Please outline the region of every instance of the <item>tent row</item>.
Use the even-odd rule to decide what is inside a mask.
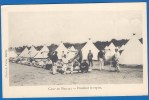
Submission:
[[[115,50],[116,48],[120,50],[118,51],[123,51],[120,56],[120,64],[143,64],[142,55],[143,57],[143,48],[141,42],[134,36],[124,45],[123,45],[119,48],[117,47],[111,42],[109,46],[106,46],[104,52],[105,50],[105,56],[106,60],[110,59],[115,53]],[[29,51],[26,47],[19,56],[20,57],[24,57],[29,58],[27,57],[32,57],[36,59],[41,58],[41,59],[43,58],[47,58],[48,56],[49,51],[48,47],[44,45],[42,49],[39,51],[38,51],[32,46],[30,50]],[[97,60],[97,56],[99,51],[98,49],[93,43],[91,39],[88,40],[88,41],[82,49],[81,48],[82,53],[82,57],[83,59],[87,59],[87,56],[90,49],[93,54],[93,60]],[[62,42],[61,42],[57,49],[55,51],[59,52],[58,53],[58,58],[61,59],[62,52],[64,52],[66,54],[68,52],[70,52],[72,56],[77,52],[77,49],[73,48],[75,47],[73,46],[69,48],[66,48]],[[9,53],[10,55],[8,56],[13,57],[17,57],[17,55],[13,50]]]
[[[15,51],[16,50],[12,50],[8,53],[10,54],[9,57],[16,58],[17,56],[20,57],[27,58],[31,57],[37,59],[43,59],[48,57],[49,50],[47,46],[44,45],[42,49],[39,51],[36,50],[35,47],[32,46],[30,50],[29,51],[27,47],[22,51],[20,55],[17,55]],[[71,47],[67,49],[62,42],[61,42],[57,49],[55,51],[59,52],[58,53],[58,58],[61,59],[62,52],[64,51],[65,55],[67,52],[71,52],[73,55],[76,51],[77,53],[77,49],[74,48],[74,46],[71,46]]]

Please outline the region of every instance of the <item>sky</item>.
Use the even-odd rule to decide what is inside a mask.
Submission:
[[[137,34],[138,38],[142,38],[142,13],[139,11],[87,11],[61,11],[31,12],[13,12],[9,13],[9,38],[10,46],[14,47],[17,46],[30,45],[28,46],[34,45],[36,46],[45,44],[49,45],[53,43],[58,45],[61,41],[65,42],[76,43],[80,43],[85,42],[90,38],[91,38],[93,42],[98,41],[109,41],[112,39],[128,39],[132,36],[133,32]]]

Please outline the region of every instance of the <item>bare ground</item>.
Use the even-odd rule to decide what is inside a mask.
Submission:
[[[93,71],[88,73],[80,73],[68,74],[64,75],[60,74],[52,75],[50,71],[45,69],[33,67],[31,66],[22,65],[14,63],[10,63],[10,85],[13,86],[26,86],[45,85],[65,85],[84,84],[134,84],[132,83],[138,84],[143,82],[143,68],[121,67],[121,72],[117,73],[119,72],[110,71],[113,70],[110,66],[105,66],[105,69],[101,71],[98,70],[98,64],[99,63],[95,62]]]

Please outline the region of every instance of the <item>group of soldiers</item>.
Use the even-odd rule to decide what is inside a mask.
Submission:
[[[20,59],[15,62],[17,62],[23,64],[29,65],[37,67],[42,67],[52,71],[53,74],[55,74],[59,72],[59,73],[64,74],[71,73],[71,74],[76,71],[79,72],[84,73],[88,73],[86,72],[92,71],[93,65],[94,67],[93,56],[94,56],[91,50],[89,50],[87,55],[86,60],[82,60],[85,58],[82,58],[82,52],[80,51],[76,52],[73,56],[72,58],[72,53],[68,52],[66,54],[63,50],[62,52],[61,59],[58,58],[58,54],[57,51],[52,52],[52,55],[49,51],[48,56],[48,57],[45,61],[43,60],[42,59],[37,61],[36,59],[31,59],[27,61],[22,60]],[[112,62],[112,65],[115,69],[115,71],[120,72],[119,63],[119,57],[120,55],[118,49],[115,49],[115,53],[111,60],[109,61]],[[105,59],[105,54],[104,50],[100,50],[98,53],[97,58],[98,56],[98,64],[99,70],[103,70],[105,65],[106,60]]]
[[[90,49],[87,56],[87,60],[83,60],[82,62],[82,53],[79,52],[75,54],[74,58],[70,59],[69,57],[69,53],[66,53],[65,55],[64,51],[62,51],[61,60],[58,60],[57,52],[56,51],[51,54],[53,55],[49,55],[48,59],[50,60],[48,61],[51,61],[52,66],[51,70],[52,69],[53,74],[57,73],[57,71],[58,71],[64,74],[69,73],[73,73],[74,71],[78,71],[79,73],[79,71],[83,73],[87,73],[87,72],[91,71],[91,70],[93,67],[93,56],[94,56],[91,50]],[[113,57],[111,59],[112,65],[115,69],[115,71],[120,72],[119,63],[119,57],[120,55],[118,49],[115,49],[115,53]],[[99,66],[99,70],[103,70],[104,69],[105,59],[105,54],[104,50],[100,50],[98,53],[98,58]],[[61,69],[57,68],[60,66],[61,66]]]
[[[112,61],[112,65],[115,69],[115,71],[120,72],[119,62],[119,58],[120,54],[117,48],[115,50],[115,54],[111,57],[110,62],[111,63]],[[98,53],[98,56],[97,56],[99,64],[99,70],[100,70],[104,69],[105,59],[106,61],[105,57],[106,59],[104,50],[100,50]],[[89,65],[89,66],[93,67],[93,54],[90,49],[87,57],[87,58]]]
[[[115,71],[120,72],[119,62],[119,58],[120,54],[118,49],[116,47],[115,52],[115,53],[111,58],[109,62],[110,62],[111,66],[115,68]],[[102,51],[99,51],[98,55],[99,67],[100,70],[104,69],[105,59],[106,61],[105,57],[106,59],[104,50],[100,50]]]
[[[52,67],[51,69],[53,74],[55,74],[59,72],[63,74],[71,73],[69,74],[71,74],[75,71],[81,72],[83,73],[87,73],[89,68],[89,66],[87,62],[86,63],[86,59],[85,61],[84,59],[82,63],[82,58],[80,54],[78,53],[76,53],[74,57],[70,59],[69,57],[69,53],[66,53],[65,55],[64,51],[62,51],[61,60],[58,60],[57,51],[56,51],[51,54],[53,55],[49,55],[48,59],[49,59],[50,62],[51,60]],[[51,66],[49,65],[45,64],[47,65],[45,66]]]

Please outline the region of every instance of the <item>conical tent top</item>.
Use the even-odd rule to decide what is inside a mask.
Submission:
[[[81,48],[82,53],[82,57],[84,60],[88,58],[87,57],[90,49],[93,54],[94,55],[96,55],[92,57],[94,58],[92,59],[97,60],[96,54],[97,56],[99,51],[97,48],[91,40],[90,37],[89,39],[82,49]]]
[[[34,48],[36,47],[32,46],[31,47],[29,51],[29,55],[32,57],[33,57],[39,52]]]
[[[58,58],[61,59],[62,52],[64,51],[65,54],[66,52],[67,54],[68,50],[62,42],[61,42],[55,51],[57,51],[58,55]]]
[[[78,51],[73,47],[75,46],[71,46],[70,49],[72,51]]]
[[[26,46],[19,56],[22,57],[30,57],[29,53],[28,55],[29,51],[27,47]]]
[[[115,46],[113,42],[111,42],[109,46],[108,45],[109,49],[110,49],[114,50],[115,48]]]
[[[42,48],[37,54],[34,58],[47,58],[48,56],[49,51],[48,47],[44,45]]]

